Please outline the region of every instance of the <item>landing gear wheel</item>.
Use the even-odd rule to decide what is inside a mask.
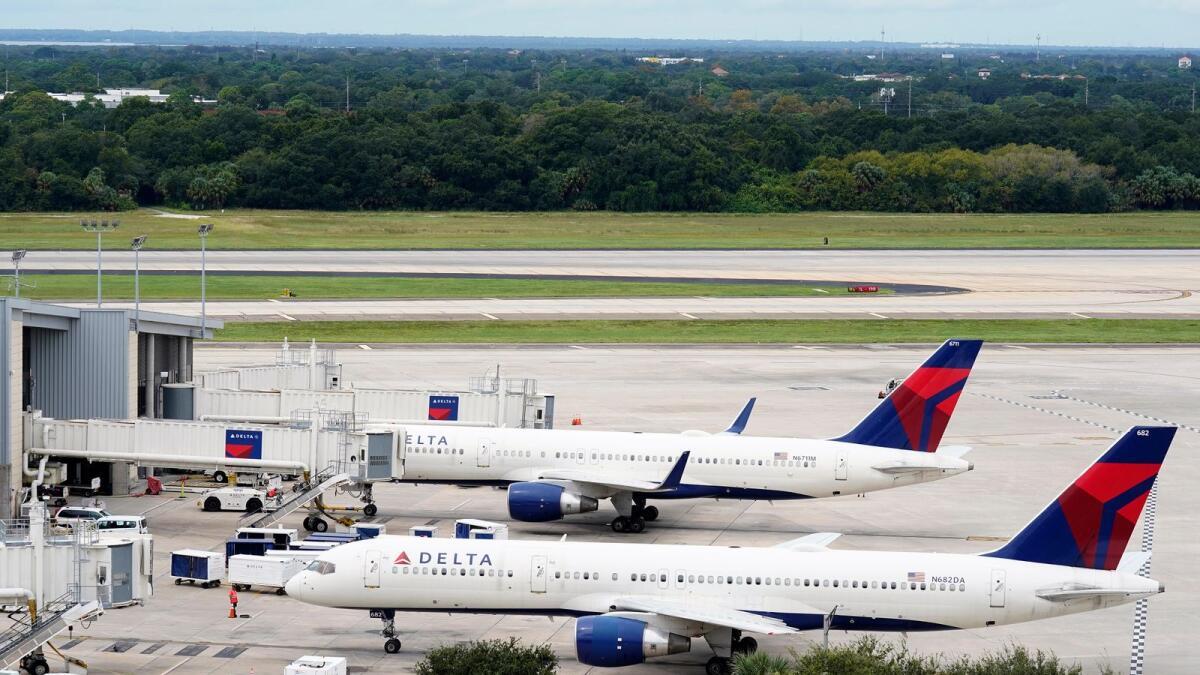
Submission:
[[[367,503],[363,508],[363,512],[365,516],[370,517],[374,517],[378,512],[378,507],[373,503]]]
[[[652,522],[656,520],[659,516],[659,509],[655,506],[648,506],[643,509],[642,515],[645,521]]]
[[[640,517],[637,517],[629,520],[627,531],[635,534],[644,532],[646,527],[646,522],[644,518]]]
[[[320,533],[328,531],[328,524],[325,520],[318,517],[314,517],[312,525],[312,531]]]
[[[753,654],[757,651],[758,647],[757,641],[753,638],[748,636],[742,638],[738,643],[736,651],[748,655]]]
[[[384,647],[385,652],[389,654],[395,654],[400,651],[402,644],[400,640],[392,637],[385,642]]]
[[[216,497],[207,497],[203,503],[203,511],[220,511],[221,501]]]
[[[610,523],[611,529],[615,532],[620,533],[629,532],[629,519],[623,516],[619,516]]]
[[[715,656],[706,663],[706,675],[730,675],[732,671],[729,659]]]

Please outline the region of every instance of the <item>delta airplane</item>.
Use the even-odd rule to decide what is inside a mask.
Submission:
[[[610,499],[618,514],[610,526],[617,532],[641,532],[659,513],[647,500],[706,498],[789,500],[863,493],[946,478],[973,468],[963,457],[969,447],[938,448],[983,341],[948,340],[850,432],[830,440],[740,436],[754,399],[725,433],[713,435],[693,431],[685,434],[511,429],[404,425],[403,478],[404,482],[496,485],[507,486],[509,516],[525,522],[545,522],[598,509],[600,500]]]
[[[1107,608],[1164,592],[1161,583],[1135,574],[1150,554],[1124,551],[1176,429],[1144,426],[1131,429],[1013,538],[1000,548],[980,555],[828,550],[837,533],[814,534],[769,548],[500,540],[446,539],[388,536],[346,544],[324,553],[286,584],[287,594],[303,602],[327,607],[368,610],[384,620],[385,652],[396,653],[401,647],[394,628],[395,611],[576,615],[575,642],[578,661],[593,666],[623,666],[690,650],[692,638],[704,638],[715,653],[706,666],[709,674],[728,673],[731,654],[756,650],[756,641],[743,633],[788,634],[806,630],[924,631],[990,627]]]

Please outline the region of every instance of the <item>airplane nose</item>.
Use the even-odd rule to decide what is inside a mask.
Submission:
[[[285,590],[286,594],[298,600],[303,600],[302,590],[303,586],[302,578],[305,574],[305,572],[300,572],[287,581],[285,585]]]

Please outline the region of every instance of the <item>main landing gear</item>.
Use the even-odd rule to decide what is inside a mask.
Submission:
[[[395,614],[394,610],[371,610],[371,616],[377,616],[383,620],[384,626],[381,632],[382,636],[386,638],[384,645],[384,651],[388,654],[396,654],[401,650],[402,644],[400,640],[396,638],[395,621]]]
[[[634,502],[630,516],[620,515],[610,523],[612,530],[619,533],[640,533],[645,530],[647,522],[654,522],[659,516],[659,509],[654,506],[645,506],[643,499],[641,504]]]
[[[754,654],[758,648],[757,641],[751,637],[742,637],[739,631],[732,631],[730,645],[732,654]],[[706,664],[706,675],[730,675],[732,671],[732,657],[712,656]]]

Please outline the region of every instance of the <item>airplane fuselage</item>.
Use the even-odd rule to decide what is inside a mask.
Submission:
[[[681,484],[673,490],[646,495],[654,499],[721,497],[748,499],[797,499],[861,493],[940,479],[969,470],[971,465],[964,459],[944,453],[917,452],[825,440],[720,435],[512,429],[435,426],[405,426],[403,481],[501,485],[517,482],[543,480],[557,470],[644,480],[660,480],[685,450],[691,453]]]
[[[1127,573],[1032,563],[974,555],[826,550],[796,551],[783,549],[537,541],[465,540],[386,536],[340,547],[319,557],[335,567],[326,575],[307,569],[289,582],[288,593],[305,602],[339,608],[488,613],[537,613],[579,616],[621,610],[624,598],[656,599],[689,606],[733,609],[779,620],[796,629],[821,629],[825,616],[832,612],[832,627],[851,630],[900,631],[960,629],[1017,623],[1104,608],[1161,592],[1157,581]],[[1096,593],[1066,600],[1038,596],[1080,589]]]

